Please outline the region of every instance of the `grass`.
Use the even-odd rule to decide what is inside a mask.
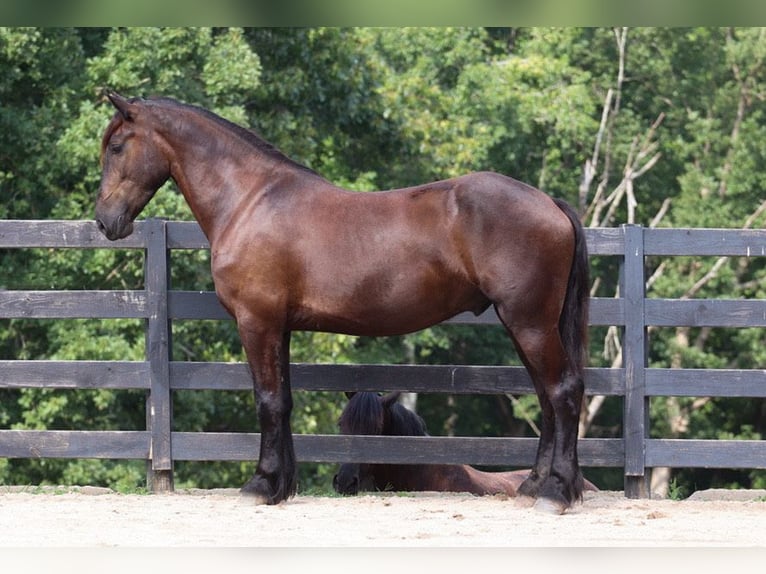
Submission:
[[[688,495],[685,488],[683,486],[679,485],[677,479],[672,478],[669,484],[668,493],[668,497],[670,500],[679,501],[685,499]]]
[[[302,496],[327,497],[325,498],[341,498],[345,496],[338,493],[333,489],[322,486],[311,486],[304,489],[298,488],[298,494]]]

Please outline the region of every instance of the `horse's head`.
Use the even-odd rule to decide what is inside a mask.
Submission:
[[[101,147],[102,174],[95,212],[96,221],[99,229],[110,240],[120,239],[132,233],[134,220],[157,191],[170,176],[170,161],[163,148],[162,142],[151,122],[152,113],[140,99],[127,99],[111,91],[107,96],[117,110],[103,135]]]
[[[388,414],[392,405],[396,402],[400,393],[396,392],[383,396],[370,392],[360,392],[356,393],[347,393],[349,400],[339,419],[339,426],[341,434],[350,435],[382,435],[387,434],[387,423],[390,419]],[[355,495],[360,491],[375,490],[374,480],[370,464],[343,463],[333,479],[333,487],[338,493]]]
[[[394,392],[381,396],[375,392],[346,393],[350,399],[340,417],[339,426],[342,434],[352,435],[420,436],[427,435],[426,427],[422,418],[397,402],[401,392]],[[391,478],[383,469],[390,470],[394,468],[389,465],[373,464],[343,463],[333,480],[334,489],[341,494],[356,494],[360,491],[368,491],[385,487],[386,477]]]

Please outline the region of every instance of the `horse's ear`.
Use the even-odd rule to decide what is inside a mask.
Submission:
[[[401,394],[401,391],[395,391],[382,396],[380,400],[383,406],[387,408],[397,402]]]
[[[106,96],[118,111],[122,114],[123,118],[127,121],[133,120],[135,116],[135,105],[130,102],[130,101],[112,90],[106,91]]]
[[[350,392],[346,391],[345,393],[346,397],[350,400],[356,393],[357,392]]]

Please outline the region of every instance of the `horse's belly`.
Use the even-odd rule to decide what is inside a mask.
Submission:
[[[342,288],[331,294],[328,289],[314,297],[307,298],[294,315],[295,329],[337,332],[354,335],[373,336],[400,335],[420,330],[442,322],[461,312],[470,311],[480,315],[489,305],[489,300],[474,287],[458,280],[444,281],[415,280],[411,277],[397,281],[363,281],[345,293]],[[340,279],[336,287],[343,287]]]
[[[459,309],[453,312],[425,314],[421,312],[406,314],[401,314],[388,312],[370,313],[364,315],[338,314],[323,314],[313,313],[305,315],[290,323],[293,330],[300,330],[319,331],[361,336],[386,336],[403,335],[424,329],[442,322],[465,310]]]

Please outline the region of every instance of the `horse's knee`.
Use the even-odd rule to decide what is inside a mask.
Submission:
[[[579,414],[584,393],[584,382],[583,378],[571,373],[564,373],[558,383],[547,388],[547,395],[552,405],[555,412],[560,415],[566,413]]]
[[[273,424],[281,423],[290,416],[293,406],[291,393],[288,391],[280,393],[257,393],[256,398],[259,419],[263,422],[267,421]]]

